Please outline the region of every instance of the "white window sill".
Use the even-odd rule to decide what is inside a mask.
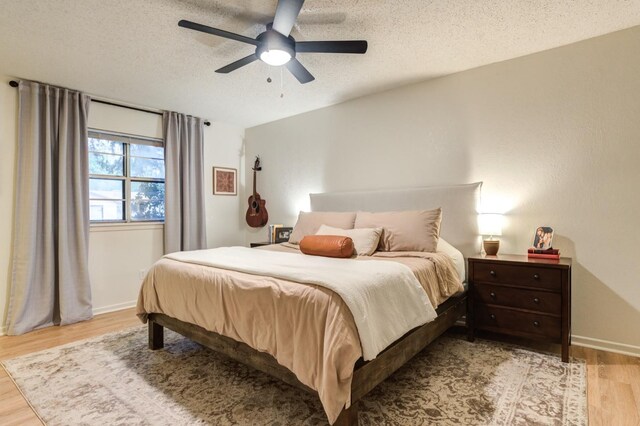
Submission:
[[[100,232],[123,231],[157,230],[164,230],[164,222],[141,222],[139,223],[96,223],[90,224],[90,232]]]

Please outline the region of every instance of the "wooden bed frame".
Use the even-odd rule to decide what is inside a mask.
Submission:
[[[359,211],[380,212],[410,210],[426,210],[440,207],[445,214],[446,220],[442,221],[440,235],[460,251],[466,258],[479,252],[480,241],[477,223],[477,208],[480,202],[481,182],[471,184],[391,189],[365,191],[310,194],[310,207],[313,212],[354,212]],[[383,351],[373,360],[366,362],[361,358],[355,363],[351,391],[351,406],[340,413],[335,425],[358,425],[357,405],[360,399],[453,325],[458,319],[466,314],[467,293],[449,299],[436,310],[438,315],[435,320],[410,331]],[[161,314],[149,314],[149,348],[154,349],[163,348],[163,326],[173,330],[205,346],[308,392],[318,394],[300,382],[292,372],[279,364],[271,355],[257,351],[247,345],[196,326]]]
[[[357,403],[360,399],[453,325],[466,313],[467,303],[467,293],[452,297],[436,309],[438,315],[435,320],[410,331],[379,354],[375,359],[365,362],[361,357],[355,364],[351,389],[351,406],[347,409],[343,409],[334,425],[358,425]],[[243,343],[207,330],[199,326],[181,321],[163,314],[153,313],[148,315],[149,348],[153,350],[161,349],[164,344],[163,336],[164,326],[206,347],[229,356],[233,359],[270,375],[293,386],[314,394],[318,393],[301,383],[291,371],[281,365],[269,354],[258,351]]]

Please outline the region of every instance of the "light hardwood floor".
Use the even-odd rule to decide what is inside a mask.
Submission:
[[[123,329],[132,326],[141,324],[133,308],[110,313],[98,315],[91,320],[62,327],[51,327],[39,330],[20,336],[0,336],[0,361],[80,340]],[[0,368],[0,425],[4,426],[41,425],[41,422],[3,368]]]
[[[582,347],[572,346],[571,355],[575,357],[585,359],[587,363],[587,384],[589,415],[589,424],[593,426],[605,425],[640,426],[640,358],[631,357]],[[7,359],[83,339],[96,336],[140,324],[132,308],[116,312],[100,315],[89,321],[63,327],[53,327],[36,331],[22,336],[0,336],[0,360]],[[0,425],[41,425],[40,421],[4,370],[0,368]]]

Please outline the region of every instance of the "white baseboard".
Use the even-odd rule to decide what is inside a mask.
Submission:
[[[137,300],[132,300],[134,301],[130,301],[112,305],[102,307],[93,309],[93,315],[97,315],[112,312],[130,308],[136,306]]]
[[[571,343],[573,345],[585,347],[632,356],[640,357],[640,346],[631,345],[604,340],[586,337],[582,336],[572,335]]]
[[[0,336],[2,336],[6,335],[7,331],[7,327],[8,328],[5,324],[5,326],[1,326],[0,329]]]

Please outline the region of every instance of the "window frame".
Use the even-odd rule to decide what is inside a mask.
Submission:
[[[131,156],[130,144],[146,145],[164,148],[164,141],[159,138],[154,138],[89,128],[87,143],[92,139],[100,139],[123,143],[123,155],[104,152],[88,150],[88,154],[95,153],[106,155],[121,156],[123,159],[123,175],[113,175],[95,174],[89,173],[89,183],[91,179],[115,180],[123,183],[124,198],[120,199],[99,199],[89,197],[89,202],[94,201],[118,201],[124,203],[124,219],[120,220],[90,220],[90,226],[111,225],[164,224],[165,220],[153,219],[148,219],[134,220],[131,216],[131,182],[156,182],[163,183],[166,191],[166,161],[164,157],[162,160],[165,165],[165,178],[157,178],[135,177],[131,176],[131,158],[157,159],[158,158],[139,156]]]

